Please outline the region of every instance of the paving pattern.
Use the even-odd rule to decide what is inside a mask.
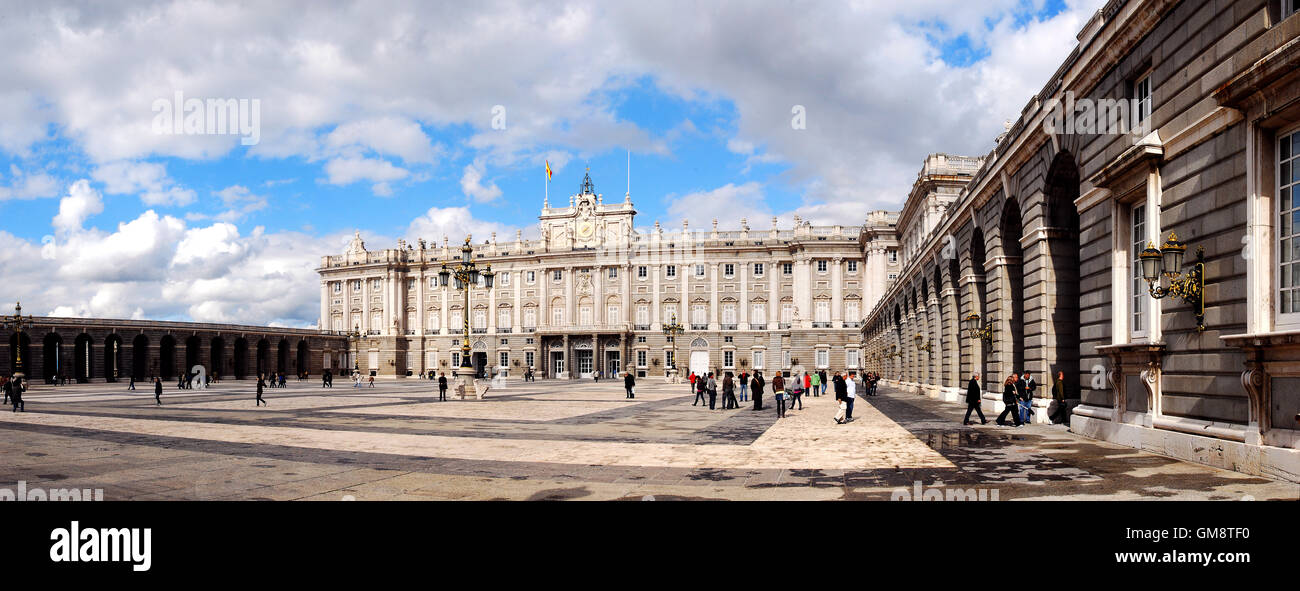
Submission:
[[[902,493],[975,493],[1000,499],[1242,499],[1297,499],[1300,485],[1238,474],[1077,437],[1060,426],[1034,425],[1019,429],[960,425],[962,407],[883,389],[880,397],[858,398],[854,423],[835,425],[833,399],[805,397],[803,408],[778,421],[768,399],[768,410],[709,410],[696,405],[686,387],[642,379],[635,399],[626,399],[620,382],[514,382],[490,392],[487,400],[439,401],[429,381],[378,382],[375,388],[321,388],[318,382],[291,382],[288,388],[265,390],[266,406],[254,406],[253,384],[229,381],[204,391],[165,389],[162,406],[155,405],[151,387],[128,393],[123,384],[38,386],[27,393],[27,413],[0,412],[0,487],[99,488],[107,500],[630,499],[889,499]]]

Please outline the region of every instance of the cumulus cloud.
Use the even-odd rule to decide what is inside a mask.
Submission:
[[[100,193],[92,188],[87,180],[83,179],[77,181],[70,187],[68,195],[60,200],[59,212],[53,220],[53,227],[66,233],[79,230],[86,219],[103,211],[103,202]]]
[[[516,227],[475,218],[468,207],[432,207],[424,214],[411,222],[406,232],[407,240],[414,241],[422,238],[427,241],[440,245],[446,236],[452,244],[462,242],[466,235],[472,235],[475,243],[481,243],[489,238],[496,231],[498,242],[514,240]]]
[[[182,206],[191,204],[197,199],[194,191],[181,186],[168,176],[165,165],[160,163],[119,161],[101,165],[94,170],[91,177],[105,185],[105,191],[110,194],[137,194],[144,204],[150,206]]]
[[[495,200],[503,193],[494,183],[483,184],[483,177],[484,171],[481,163],[475,162],[466,166],[460,181],[461,188],[465,195],[477,202],[489,202]]]
[[[386,196],[392,194],[388,182],[403,179],[411,175],[408,170],[395,166],[386,160],[360,157],[341,157],[330,160],[326,165],[327,183],[337,185],[347,185],[360,181],[370,181],[376,184],[372,186],[372,190],[376,195]]]
[[[13,164],[10,168],[10,178],[0,185],[0,201],[11,199],[33,199],[57,196],[60,190],[60,184],[56,178],[44,172],[39,171],[30,173]]]

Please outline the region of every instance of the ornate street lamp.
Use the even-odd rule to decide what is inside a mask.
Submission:
[[[346,333],[353,346],[354,352],[353,361],[354,359],[354,365],[353,372],[354,374],[359,372],[359,341],[362,336],[359,330],[359,325],[350,332]]]
[[[1152,242],[1140,254],[1140,260],[1142,275],[1149,285],[1149,293],[1155,300],[1171,296],[1179,298],[1192,307],[1196,317],[1198,331],[1205,331],[1204,318],[1204,248],[1198,246],[1196,262],[1190,271],[1184,275],[1181,271],[1186,248],[1185,244],[1180,241],[1172,231],[1168,239],[1158,251]],[[1159,285],[1162,275],[1169,279],[1169,288]]]
[[[491,290],[494,285],[494,279],[495,273],[491,271],[491,266],[487,265],[483,271],[479,271],[473,256],[473,248],[471,242],[472,235],[467,235],[461,250],[462,255],[459,263],[451,267],[444,263],[438,273],[441,284],[445,285],[450,277],[454,276],[456,289],[463,289],[464,305],[462,316],[463,332],[461,363],[459,368],[463,370],[472,370],[470,338],[470,291],[482,277],[486,289]]]
[[[11,316],[3,317],[3,324],[4,328],[15,332],[15,339],[16,347],[15,356],[14,375],[21,377],[25,377],[25,369],[23,365],[22,352],[23,344],[22,342],[24,329],[31,325],[33,317],[29,315],[25,317],[21,315],[21,303],[17,302],[15,308],[15,313]]]
[[[921,333],[917,333],[914,338],[915,347],[917,351],[931,351],[931,344]]]
[[[673,375],[677,375],[676,363],[678,354],[676,337],[680,336],[685,331],[684,326],[678,323],[675,313],[671,317],[670,323],[663,325],[662,329],[669,342],[672,343],[673,359],[668,369],[673,372]]]
[[[993,337],[993,327],[992,322],[982,323],[980,315],[976,313],[972,313],[966,317],[963,322],[969,338],[979,338],[991,344]]]

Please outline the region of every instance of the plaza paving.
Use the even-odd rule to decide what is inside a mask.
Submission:
[[[694,405],[686,386],[641,379],[635,400],[625,400],[621,382],[511,382],[480,400],[439,401],[431,381],[378,381],[375,388],[355,388],[342,379],[330,390],[315,382],[290,382],[287,389],[266,389],[267,406],[254,406],[253,383],[229,381],[204,391],[165,388],[162,407],[154,404],[151,384],[129,393],[124,383],[54,387],[38,385],[26,394],[27,413],[0,412],[0,489],[26,480],[28,488],[103,488],[105,500],[648,499],[889,499],[897,489],[933,488],[996,491],[999,499],[1298,499],[1300,486],[1192,464],[1075,436],[1061,426],[1035,425],[1019,429],[960,425],[962,407],[882,388],[882,397],[858,398],[854,423],[836,426],[834,399],[805,397],[805,407],[777,421],[774,410],[710,410]]]

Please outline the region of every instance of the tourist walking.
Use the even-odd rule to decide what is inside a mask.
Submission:
[[[705,397],[706,389],[706,385],[704,379],[697,377],[694,381],[695,395],[696,393],[695,400],[691,406],[696,406],[697,403],[701,405],[708,404]]]
[[[846,424],[848,415],[847,388],[842,388],[842,380],[837,373],[832,380],[830,386],[837,402],[837,410],[834,419],[837,424]]]
[[[688,377],[688,381],[690,385],[690,389],[695,392],[696,383],[698,379],[696,375],[692,370]]]
[[[732,403],[735,399],[734,392],[734,382],[730,372],[727,372],[724,376],[722,384],[723,404],[723,410],[735,409],[738,405]]]
[[[979,383],[979,374],[975,373],[969,381],[966,396],[967,408],[963,424],[967,425],[971,424],[970,418],[972,411],[976,412],[981,420],[981,424],[986,424],[988,422],[982,412],[981,403],[982,395]]]
[[[1065,395],[1065,382],[1064,373],[1058,371],[1057,376],[1052,388],[1052,399],[1057,405],[1056,409],[1049,417],[1049,422],[1053,424],[1062,424],[1069,425],[1069,415]]]
[[[1019,395],[1016,385],[1018,381],[1017,375],[1013,373],[1008,376],[1004,383],[1003,401],[1005,408],[996,420],[997,424],[1006,426],[1005,418],[1009,413],[1014,420],[1014,426],[1019,427],[1023,425],[1018,410],[1018,403]]]
[[[846,422],[850,422],[854,420],[852,414],[856,397],[857,387],[857,380],[854,372],[850,372],[844,381],[846,391],[845,395],[846,405]]]
[[[790,395],[789,409],[794,411],[796,402],[799,406],[799,410],[803,410],[802,401],[802,396],[804,392],[804,381],[801,376],[792,376],[791,386],[788,391]]]
[[[370,375],[369,377],[368,375],[368,387],[370,388],[374,388],[374,375]]]
[[[784,377],[779,371],[774,377],[772,381],[772,392],[777,405],[777,412],[778,418],[784,418],[786,409],[785,402],[785,390]]]
[[[26,388],[23,378],[15,374],[10,382],[10,400],[13,408],[13,412],[25,411],[25,405],[22,396]]]
[[[163,389],[163,385],[160,377],[156,377],[154,385],[155,397],[156,405],[162,406],[161,400],[161,396]]]
[[[752,410],[757,411],[763,410],[762,401],[762,396],[765,384],[761,371],[756,371],[750,383],[751,390],[754,404]]]
[[[715,410],[715,407],[717,395],[717,383],[712,372],[709,372],[707,376],[706,386],[709,398],[709,406],[710,410]]]
[[[446,401],[446,393],[448,386],[448,382],[446,377],[445,372],[441,372],[441,373],[438,377],[439,401]]]
[[[259,374],[258,380],[256,386],[256,407],[266,403],[263,398],[263,391],[265,384],[263,375]]]
[[[1030,373],[1025,372],[1020,381],[1022,388],[1021,387],[1020,410],[1022,423],[1030,423],[1032,420],[1032,402],[1038,385]]]
[[[745,372],[741,372],[738,377],[739,397],[739,402],[748,402],[748,379],[749,375]]]
[[[819,375],[822,393],[825,393],[832,385],[829,380],[826,370],[822,370],[817,373]]]
[[[822,381],[819,374],[814,372],[811,376],[810,381],[812,392],[814,397],[820,396],[821,390]]]
[[[624,384],[626,392],[626,399],[634,399],[634,393],[635,379],[630,371],[625,373]]]
[[[132,391],[136,390],[135,381],[135,376],[133,375],[129,377],[128,390]]]

